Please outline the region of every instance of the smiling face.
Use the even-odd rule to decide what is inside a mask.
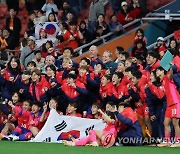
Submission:
[[[14,93],[12,97],[12,99],[13,103],[17,103],[19,100],[19,95],[16,93]]]
[[[111,61],[110,53],[108,52],[104,52],[102,58],[103,63],[105,64],[109,62],[110,61]]]
[[[35,114],[38,113],[40,111],[40,107],[37,105],[33,104],[31,110],[33,111],[31,112]]]
[[[15,59],[16,58],[13,58],[10,63],[10,64],[13,69],[17,68],[18,64]]]
[[[107,79],[107,78],[103,76],[101,79],[101,82],[102,86],[108,85],[106,84],[110,81],[108,80]]]
[[[54,77],[55,76],[55,72],[49,67],[47,67],[46,72],[47,76],[50,77]]]

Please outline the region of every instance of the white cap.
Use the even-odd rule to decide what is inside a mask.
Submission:
[[[126,3],[125,1],[121,3],[121,6],[128,5],[127,2]]]
[[[159,37],[158,36],[157,41],[159,40],[164,41],[164,38],[163,37]]]
[[[29,38],[29,40],[33,40],[35,43],[36,39],[34,36],[29,36],[28,40]]]

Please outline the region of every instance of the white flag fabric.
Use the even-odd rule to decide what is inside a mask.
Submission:
[[[60,30],[59,26],[57,22],[45,22],[43,23],[38,23],[35,28],[35,35],[36,39],[39,39],[39,36],[40,32],[42,29],[45,30],[46,34],[47,34],[47,38],[53,38],[51,37],[55,38],[56,36],[60,31]]]
[[[106,124],[102,122],[102,120],[91,119],[83,118],[68,116],[59,115],[56,111],[57,110],[52,109],[50,112],[50,114],[43,128],[42,129],[32,141],[33,142],[61,142],[69,132],[73,132],[74,135],[79,138],[83,138],[87,136],[90,130],[94,129],[95,130],[103,130]],[[72,133],[71,135],[73,136]]]
[[[56,39],[54,38],[49,38],[41,40],[36,40],[36,42],[35,42],[37,47],[39,48],[45,43],[48,41],[52,41],[53,45],[54,44]]]

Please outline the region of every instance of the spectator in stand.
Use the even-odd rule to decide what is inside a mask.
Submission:
[[[139,0],[131,0],[131,2],[129,6],[130,10],[131,10],[135,13],[133,14],[136,14],[136,18],[138,18],[142,16],[142,10],[140,9],[144,6],[140,6]]]
[[[72,9],[76,14],[76,17],[79,17],[79,0],[76,1],[72,0],[68,0],[70,5]]]
[[[147,53],[147,49],[143,41],[142,40],[138,40],[137,42],[136,40],[136,43],[132,50],[132,56],[138,58],[138,57],[142,57],[145,65],[146,61]]]
[[[98,63],[99,63],[103,64],[102,60],[98,57],[98,50],[97,46],[93,45],[89,48],[89,55],[91,62],[90,66],[94,69],[95,65]]]
[[[158,53],[160,57],[161,59],[165,53],[167,47],[166,47],[164,38],[163,37],[159,37],[158,36],[157,41],[154,46],[154,51]]]
[[[17,14],[19,10],[19,0],[6,0],[6,3],[8,7],[8,10],[10,10],[11,8],[15,8],[13,9],[17,10]]]
[[[31,72],[32,73],[36,68],[36,63],[33,61],[31,61],[27,63],[27,70]]]
[[[64,43],[64,39],[62,35],[57,35],[56,38],[55,46],[55,50],[57,53],[58,57],[62,55],[65,47]]]
[[[10,100],[13,92],[14,92],[14,88],[12,88],[12,86],[17,79],[20,74],[21,74],[22,70],[20,63],[19,58],[15,57],[17,56],[12,56],[8,63],[6,68],[5,68],[4,72],[1,76],[1,81],[0,79],[1,83],[2,89],[1,95],[4,101],[7,97],[8,100]]]
[[[37,15],[37,16],[34,20],[34,24],[36,25],[41,22],[46,22],[47,21],[47,17],[45,16],[44,15],[42,10],[38,10]]]
[[[140,13],[141,12],[139,8],[133,9],[135,10],[130,10],[129,5],[128,7],[127,1],[126,3],[125,1],[121,3],[121,8],[122,8],[120,12],[117,14],[117,18],[120,23],[120,24],[124,25],[132,21],[137,18]]]
[[[144,33],[143,28],[142,30],[141,28],[137,30],[135,34],[134,42],[134,46],[138,40],[142,40],[145,45],[147,44],[147,40],[145,36],[144,37]]]
[[[64,57],[65,58],[70,58],[71,59],[74,53],[73,49],[70,47],[65,47],[63,53],[63,59],[56,60],[56,67],[61,70],[63,70],[62,65]],[[73,67],[78,68],[79,64],[73,61]]]
[[[26,47],[23,47],[23,48],[21,52],[20,61],[23,66],[26,67],[28,62],[32,61],[32,60],[34,57],[34,52],[36,48],[35,43],[36,40],[35,37],[31,36],[28,38],[28,43]]]
[[[9,15],[11,16],[7,17],[6,22],[6,29],[10,32],[10,36],[14,38],[14,41],[13,39],[16,48],[17,47],[19,46],[20,33],[21,29],[21,23],[20,19],[16,16],[16,10],[13,8],[12,7],[9,11]]]
[[[39,39],[42,40],[47,38],[47,34],[45,30],[42,28],[41,28],[39,32]]]
[[[91,42],[93,39],[93,35],[88,31],[86,23],[83,19],[80,23],[79,28],[79,29],[83,36],[82,42],[81,43],[80,41],[81,45]]]
[[[61,21],[64,22],[67,20],[67,16],[66,18],[68,12],[71,12],[74,16],[75,19],[77,19],[76,12],[74,12],[74,9],[73,11],[70,5],[69,1],[65,0],[63,3],[63,8],[62,9],[63,11],[61,15]]]
[[[44,65],[45,58],[42,57],[41,52],[40,50],[36,50],[34,53],[35,57],[32,61],[34,61],[36,64],[37,69],[42,70],[42,68],[43,68],[45,64]]]
[[[113,62],[112,59],[112,53],[108,51],[104,51],[102,58],[103,64],[104,64],[106,69],[110,71],[110,73],[113,73],[117,67],[117,63]]]
[[[104,34],[103,31],[103,27],[101,26],[97,26],[95,29],[94,33],[94,37],[97,39],[101,40],[102,42],[101,36],[105,35]]]
[[[25,2],[26,8],[28,12],[33,11],[37,8],[36,7],[35,0],[25,0]],[[39,0],[39,1],[40,1],[41,0]]]
[[[69,31],[70,33],[70,38],[65,42],[66,46],[71,47],[74,49],[78,48],[79,44],[79,43],[83,38],[83,36],[81,32],[77,29],[77,27],[76,23],[72,22],[69,23],[70,27]]]
[[[52,13],[49,13],[47,22],[57,22],[57,18],[55,14],[51,12]]]
[[[123,27],[117,20],[117,19],[116,15],[112,15],[110,18],[109,27],[111,32],[113,32],[117,35],[119,35],[124,32],[125,32],[124,28]]]
[[[169,44],[168,48],[172,49],[177,50],[178,43],[177,42],[175,39],[171,39],[169,43]]]
[[[54,0],[46,0],[46,2],[43,6],[41,10],[45,12],[46,12],[46,16],[47,18],[49,14],[52,13],[57,13],[58,11],[57,5],[55,3],[54,5]]]
[[[80,11],[84,10],[85,6],[85,0],[79,0],[79,9]]]
[[[77,19],[74,15],[72,11],[68,11],[66,15],[66,19],[68,20],[64,21],[68,24],[71,22],[73,22],[77,23]]]
[[[55,63],[55,59],[52,55],[48,55],[45,59],[45,64],[41,71],[43,73],[41,74],[46,74],[46,67],[50,65],[54,65]]]
[[[104,14],[105,13],[105,9],[102,3],[98,0],[93,0],[90,5],[89,11],[88,24],[88,29],[92,34],[94,31],[94,22],[98,21],[97,20],[97,18],[100,14]]]
[[[118,13],[121,9],[121,4],[123,0],[109,0],[110,5],[112,10],[113,10],[115,15],[119,14]]]
[[[46,58],[47,55],[49,55],[48,50],[51,48],[53,48],[53,42],[48,40],[48,41],[41,46],[42,57],[45,58]]]
[[[10,34],[8,30],[4,29],[3,32],[3,37],[6,41],[7,43],[7,47],[5,48],[12,50],[14,50],[15,49],[14,38],[10,36]]]
[[[33,11],[31,12],[29,12],[29,17],[28,30],[27,32],[29,36],[33,36],[35,32],[35,27],[34,20],[36,17],[35,12]]]
[[[109,25],[105,22],[105,18],[104,14],[99,14],[98,17],[97,22],[94,23],[95,32],[97,27],[98,28],[100,25],[103,29],[103,31],[102,35],[104,35],[110,32],[109,27]]]

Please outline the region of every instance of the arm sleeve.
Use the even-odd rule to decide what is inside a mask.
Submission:
[[[77,92],[81,93],[79,94],[87,95],[88,91],[87,92],[86,88],[81,88],[77,86],[76,87]]]
[[[133,125],[132,120],[123,116],[122,114],[116,111],[115,114],[118,120],[122,123],[129,126]]]

